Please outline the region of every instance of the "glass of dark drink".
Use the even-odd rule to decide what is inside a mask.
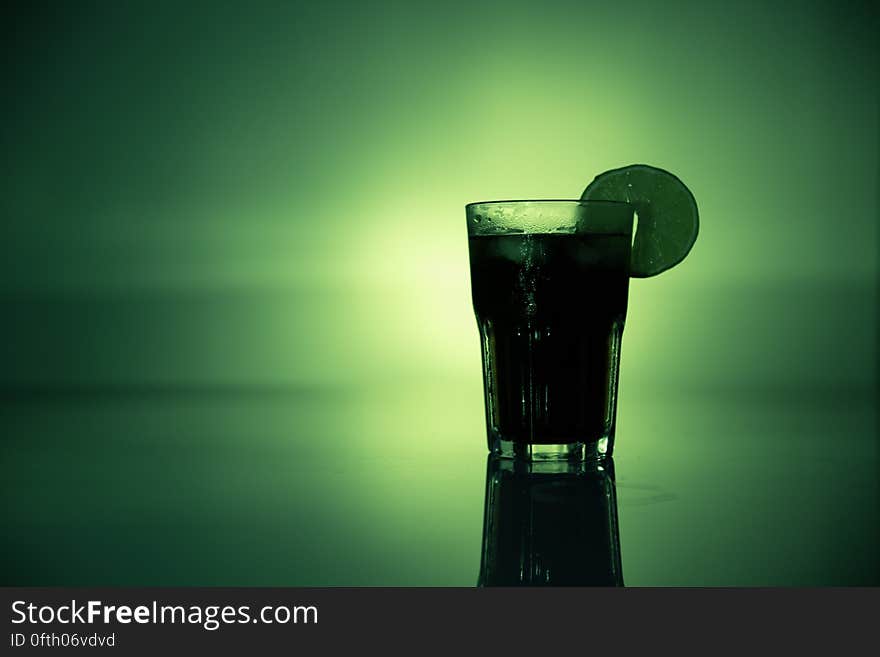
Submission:
[[[610,456],[613,451],[621,341],[627,306],[635,208],[628,203],[612,201],[530,200],[478,202],[466,206],[473,303],[481,339],[488,447],[495,455],[533,460],[591,460]]]

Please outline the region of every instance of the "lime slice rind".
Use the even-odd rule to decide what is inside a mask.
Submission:
[[[699,228],[698,209],[693,195],[680,179],[668,171],[647,165],[637,164],[610,170],[598,175],[583,192],[582,200],[626,201],[634,207],[638,217],[633,243],[630,276],[642,278],[657,275],[677,265],[687,256],[696,240]]]

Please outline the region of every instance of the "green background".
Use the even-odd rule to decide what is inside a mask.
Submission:
[[[495,198],[576,198],[596,173],[636,161],[665,167],[686,181],[700,205],[701,236],[685,263],[655,279],[633,281],[623,351],[617,456],[624,572],[632,583],[861,583],[878,580],[875,418],[878,178],[878,14],[868,3],[478,2],[162,3],[24,3],[4,10],[0,201],[0,350],[7,535],[5,581],[44,583],[442,584],[475,582],[480,538],[485,444],[478,340],[470,302],[464,203]],[[780,546],[813,545],[800,562]],[[686,543],[655,550],[662,534]],[[49,545],[79,545],[62,558]],[[353,543],[361,560],[345,560]]]

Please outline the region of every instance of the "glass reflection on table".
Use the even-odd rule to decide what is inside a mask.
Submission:
[[[487,465],[484,522],[479,586],[623,586],[613,460],[609,458],[600,463],[548,462],[526,462],[489,455]]]

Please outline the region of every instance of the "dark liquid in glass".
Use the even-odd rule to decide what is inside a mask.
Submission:
[[[629,278],[630,234],[547,234],[472,235],[469,240],[473,302],[481,337],[490,449],[494,439],[531,444],[589,443],[610,437],[615,410],[620,342],[625,319]]]

